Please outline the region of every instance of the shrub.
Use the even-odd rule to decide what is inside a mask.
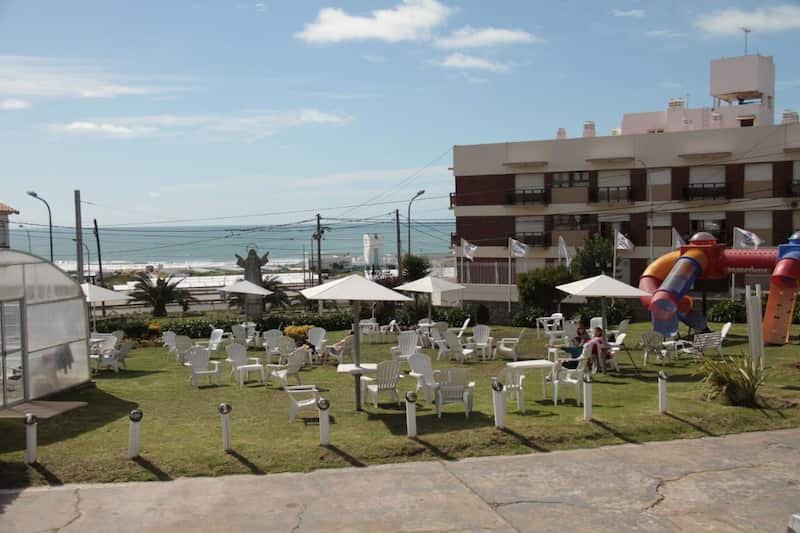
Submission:
[[[311,325],[294,325],[285,327],[283,331],[285,335],[289,336],[298,342],[305,341],[308,336],[308,331],[315,326]]]
[[[474,316],[475,324],[490,324],[490,312],[487,306],[483,304],[474,304],[471,306],[470,313],[473,318]]]
[[[566,295],[555,287],[572,281],[573,277],[569,270],[563,266],[548,266],[520,274],[517,280],[520,302],[523,308],[540,308],[546,312],[553,312],[557,305]]]
[[[704,379],[710,388],[708,398],[713,399],[723,395],[728,404],[736,406],[758,407],[758,390],[765,380],[766,372],[759,363],[754,361],[744,353],[739,356],[726,356],[721,362],[707,357],[703,364],[706,375]]]
[[[724,300],[715,304],[709,309],[707,316],[709,321],[721,323],[727,322],[742,323],[746,323],[746,309],[744,303],[739,301]]]
[[[434,309],[433,315],[434,320],[447,322],[451,327],[461,326],[468,315],[465,311],[457,307],[439,307]]]
[[[633,318],[629,304],[624,299],[618,299],[613,302],[607,301],[607,306],[606,311],[609,325],[619,324],[622,320]],[[588,327],[590,323],[591,318],[602,316],[602,302],[598,299],[590,299],[588,304],[579,307],[575,317]]]
[[[149,327],[149,322],[141,318],[129,317],[117,317],[97,320],[96,326],[98,332],[105,333],[109,333],[117,330],[121,330],[125,332],[125,336],[134,339],[142,339],[147,338],[153,334]]]
[[[431,269],[430,261],[426,257],[412,254],[406,254],[402,259],[402,269],[401,269],[404,281],[409,282],[422,278],[428,275]]]
[[[526,307],[517,312],[512,318],[512,325],[516,327],[536,327],[536,318],[543,316],[543,312],[540,308],[534,307]]]

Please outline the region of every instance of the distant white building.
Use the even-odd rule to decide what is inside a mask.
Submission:
[[[384,239],[383,235],[375,234],[364,234],[363,237],[364,262],[366,265],[377,266],[381,266],[385,264],[384,249]]]

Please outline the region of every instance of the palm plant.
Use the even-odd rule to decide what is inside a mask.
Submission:
[[[134,275],[133,278],[136,282],[135,291],[130,294],[135,300],[147,303],[153,307],[152,317],[163,317],[167,316],[167,305],[174,302],[180,303],[184,308],[188,308],[188,303],[194,300],[187,290],[181,289],[177,287],[181,280],[174,280],[173,276],[151,278],[147,273],[141,272]]]

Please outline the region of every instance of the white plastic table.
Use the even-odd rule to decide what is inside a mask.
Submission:
[[[510,362],[506,364],[507,368],[526,371],[526,370],[537,369],[541,370],[542,377],[543,397],[546,397],[546,375],[547,371],[551,371],[555,365],[555,362],[544,359],[538,359],[534,360],[530,360]]]
[[[358,366],[354,364],[339,364],[337,367],[337,374],[361,375],[369,373],[373,373],[377,371],[377,363],[363,363]]]

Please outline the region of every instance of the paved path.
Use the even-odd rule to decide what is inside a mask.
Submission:
[[[0,531],[78,531],[82,532],[201,531],[217,532],[252,531],[604,531],[637,530],[660,531],[785,531],[791,514],[800,512],[800,429],[690,440],[607,447],[598,449],[470,459],[453,462],[436,461],[317,471],[312,473],[182,479],[166,482],[66,486],[0,492]]]

